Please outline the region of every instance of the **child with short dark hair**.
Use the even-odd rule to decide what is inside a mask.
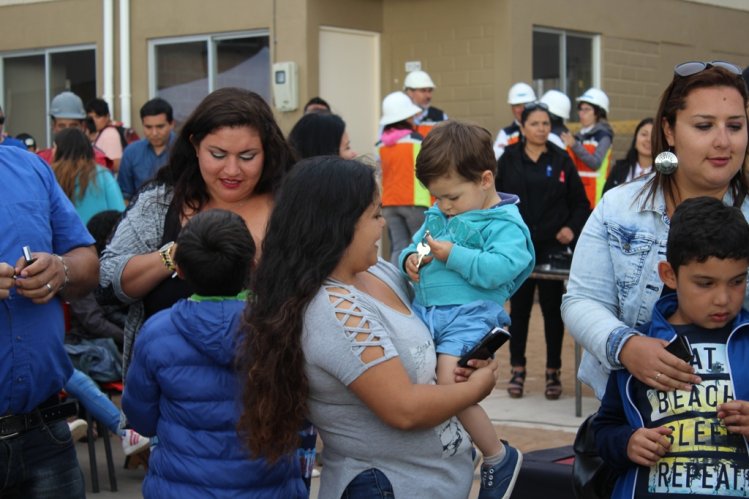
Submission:
[[[438,355],[437,374],[439,384],[455,383],[453,372],[460,356],[481,340],[493,327],[509,325],[510,319],[503,306],[506,301],[531,273],[535,260],[530,233],[517,208],[518,196],[496,192],[494,180],[496,169],[491,133],[476,125],[451,120],[436,125],[425,139],[416,161],[416,175],[437,201],[426,213],[425,222],[413,237],[413,243],[401,253],[400,265],[414,284],[416,293],[413,307],[430,329]],[[461,412],[458,417],[484,456],[481,472],[480,498],[510,497],[522,462],[522,453],[499,440],[490,419],[478,404]],[[416,244],[425,240],[431,252],[420,264]]]
[[[223,210],[208,210],[193,216],[182,229],[177,239],[174,257],[178,274],[196,290],[195,294],[152,316],[144,325],[136,343],[133,361],[128,371],[122,405],[130,423],[142,434],[158,436],[158,443],[151,452],[150,463],[143,487],[143,497],[276,497],[305,498],[309,495],[302,479],[298,460],[291,454],[271,464],[262,459],[250,459],[248,451],[240,441],[236,430],[240,411],[241,382],[234,367],[236,337],[247,295],[246,291],[256,247],[243,219],[237,214]]]
[[[659,262],[658,271],[664,285],[677,291],[661,298],[655,305],[651,322],[638,328],[643,334],[660,339],[664,348],[687,337],[689,345],[683,360],[665,350],[662,354],[674,371],[653,372],[651,381],[658,389],[647,386],[624,369],[612,372],[598,414],[593,423],[597,449],[605,462],[622,473],[617,481],[612,498],[687,496],[691,497],[745,496],[749,485],[749,367],[749,313],[743,309],[749,262],[749,226],[740,210],[710,196],[687,199],[677,207],[670,222],[665,261]],[[692,365],[701,382],[675,391],[663,384],[686,363]]]

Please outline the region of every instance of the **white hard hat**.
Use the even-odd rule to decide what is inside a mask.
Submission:
[[[600,89],[593,87],[585,91],[581,96],[576,99],[577,102],[585,102],[597,106],[601,108],[608,113],[609,111],[609,99],[607,95]]]
[[[540,102],[547,105],[551,113],[565,120],[570,118],[571,102],[568,96],[559,90],[553,89],[548,91],[541,97]]]
[[[407,75],[404,81],[404,90],[409,88],[414,89],[431,88],[435,88],[435,84],[430,77],[425,71],[417,70],[407,73]]]
[[[536,96],[534,91],[531,86],[522,82],[520,82],[513,85],[510,89],[508,95],[508,104],[513,105],[524,104],[536,101]]]
[[[53,118],[62,119],[73,119],[82,120],[86,118],[86,115],[82,101],[77,95],[69,91],[64,91],[53,98],[50,105],[50,114]]]
[[[402,121],[414,116],[422,112],[421,108],[413,103],[409,97],[401,91],[396,91],[386,96],[382,103],[382,117],[380,121],[380,125],[384,126]]]

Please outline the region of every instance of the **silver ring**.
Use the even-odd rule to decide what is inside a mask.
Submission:
[[[53,291],[53,289],[51,285],[49,284],[51,283],[47,283],[46,286],[49,292],[52,293]]]
[[[656,372],[656,375],[654,379],[657,383],[658,382],[660,377],[661,377],[662,373],[658,372],[657,374]]]

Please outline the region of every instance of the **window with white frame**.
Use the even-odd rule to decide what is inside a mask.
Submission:
[[[80,97],[84,103],[96,97],[96,52],[94,46],[77,46],[75,47],[51,48],[38,50],[0,54],[0,85],[2,85],[2,104],[7,120],[4,131],[12,135],[26,132],[35,137],[40,147],[51,144],[51,134],[49,116],[49,102],[57,94],[66,90],[72,91]]]
[[[599,53],[600,40],[598,35],[546,28],[534,27],[533,34],[533,86],[539,98],[545,92],[551,89],[557,89],[568,95],[573,103],[570,117],[571,121],[577,121],[577,112],[574,100],[592,86],[600,86]]]
[[[254,91],[271,103],[270,57],[269,36],[267,31],[255,31],[251,32],[186,37],[152,40],[149,45],[150,60],[150,95],[164,98],[173,106],[176,123],[182,124],[200,101],[213,90],[225,87],[239,87]]]

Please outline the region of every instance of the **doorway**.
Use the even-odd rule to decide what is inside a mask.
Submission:
[[[346,123],[352,147],[358,154],[374,157],[374,145],[377,140],[380,99],[380,45],[379,34],[374,32],[326,27],[320,27],[319,91],[320,96],[329,102],[334,112],[342,117]]]

